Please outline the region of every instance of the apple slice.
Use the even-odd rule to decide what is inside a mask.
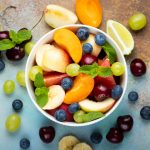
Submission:
[[[110,98],[107,99],[101,102],[96,102],[88,99],[82,100],[84,101],[79,102],[79,104],[81,108],[82,109],[87,112],[99,111],[103,113],[105,113],[112,108],[116,101],[114,99]]]
[[[68,77],[68,75],[63,73],[55,72],[51,72],[46,74],[45,73],[44,78],[45,86],[48,87],[54,85],[60,84],[61,80],[66,77]]]
[[[41,67],[44,71],[50,72],[51,70],[52,69],[47,69],[49,68],[43,66],[43,63],[42,65],[44,55],[47,49],[49,49],[50,44],[49,46],[49,44],[44,44],[40,46],[39,46],[36,53],[36,61],[37,65]]]
[[[49,86],[48,100],[47,104],[42,108],[45,110],[50,110],[54,109],[58,107],[63,103],[65,95],[65,91],[63,89],[60,85],[54,85],[50,87]]]
[[[68,54],[62,49],[58,47],[52,46],[54,45],[49,45],[49,48],[46,49],[43,57],[42,66],[49,69],[50,70],[59,72],[64,73],[65,73],[66,67],[70,62],[70,58]]]
[[[91,54],[97,57],[101,51],[101,47],[96,44],[95,41],[95,36],[92,34],[90,34],[88,38],[88,39],[83,42],[82,41],[82,45],[86,43],[90,43],[92,45],[93,49],[92,53]]]

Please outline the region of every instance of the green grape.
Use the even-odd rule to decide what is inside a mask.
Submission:
[[[25,83],[25,72],[21,70],[19,71],[18,72],[16,76],[16,79],[19,84],[24,87],[26,86]]]
[[[21,123],[21,119],[19,115],[15,114],[12,114],[8,116],[6,120],[5,125],[6,129],[10,132],[14,132],[19,128]]]
[[[118,76],[120,76],[124,73],[125,69],[123,64],[119,62],[114,62],[116,63],[112,64],[111,68],[113,75]]]
[[[80,110],[76,112],[75,112],[73,116],[73,117],[75,121],[75,122],[79,123],[83,123],[83,117],[82,116],[86,113],[84,111]]]
[[[138,13],[134,14],[134,15],[130,17],[128,22],[129,26],[131,29],[137,31],[135,30],[139,30],[143,28],[144,28],[147,22],[146,16],[142,13]]]
[[[5,83],[3,85],[3,89],[6,94],[10,94],[14,92],[15,88],[15,84],[14,81],[10,80],[9,80],[5,81]]]
[[[66,72],[68,75],[74,77],[72,76],[77,76],[79,73],[80,66],[78,64],[72,63],[73,64],[69,64],[66,68]]]
[[[42,68],[39,66],[34,66],[30,69],[29,74],[29,76],[30,80],[34,81],[35,79],[36,74],[39,73],[43,74]]]
[[[35,42],[31,41],[25,44],[25,51],[27,54],[28,55],[29,55],[32,49],[35,44]]]

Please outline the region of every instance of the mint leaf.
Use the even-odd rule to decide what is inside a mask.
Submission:
[[[0,51],[2,51],[10,49],[14,47],[15,47],[15,43],[8,39],[2,39],[4,40],[0,40]]]
[[[36,88],[35,91],[36,101],[38,105],[42,108],[47,104],[48,100],[48,92],[49,92],[48,88],[44,87],[40,87],[42,88]]]
[[[48,95],[38,95],[40,96],[36,96],[36,101],[38,105],[42,108],[45,106],[48,101]]]
[[[41,87],[45,86],[44,79],[43,80],[43,75],[41,73],[37,73],[35,77],[34,86],[37,87]]]
[[[22,30],[21,30],[17,32],[13,31],[15,30],[10,30],[9,33],[9,37],[10,35],[11,40],[17,44],[20,44],[25,41],[30,39],[32,35],[30,30],[24,29]]]
[[[30,30],[24,29],[17,32],[19,33],[17,33],[18,39],[18,43],[16,44],[19,44],[25,41],[30,39],[32,35]]]
[[[102,47],[107,55],[107,56],[109,59],[111,64],[113,64],[115,61],[117,57],[117,55],[115,50],[107,41]]]
[[[91,64],[93,65],[84,65],[80,67],[79,71],[80,73],[84,73],[89,75],[93,77],[94,79],[97,75],[98,76],[106,77],[112,75],[112,73],[110,67],[104,67],[100,66],[96,63]]]
[[[104,116],[104,114],[100,112],[90,112],[86,114],[84,114],[81,116],[84,123],[85,122],[89,122],[95,120]]]
[[[39,88],[36,88],[35,91],[35,95],[38,96],[43,94],[47,94],[49,90],[47,89],[49,88],[43,87]]]
[[[110,67],[103,67],[99,66],[99,70],[97,75],[102,77],[106,77],[112,75],[112,71],[111,71]]]

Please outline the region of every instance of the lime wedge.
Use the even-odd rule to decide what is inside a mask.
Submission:
[[[108,20],[107,23],[107,34],[111,36],[113,40],[117,43],[121,50],[124,55],[129,55],[132,51],[134,47],[134,42],[133,38],[131,34],[126,27],[118,22],[112,20]]]

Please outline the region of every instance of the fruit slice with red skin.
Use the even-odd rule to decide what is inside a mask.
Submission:
[[[54,116],[55,112],[60,109],[63,109],[66,113],[66,117],[67,115],[66,120],[66,121],[71,122],[73,121],[73,114],[72,114],[68,111],[69,105],[63,103],[61,106],[55,109],[51,110],[47,110],[47,113],[53,116]]]
[[[64,73],[55,72],[51,72],[46,74],[45,73],[44,78],[45,86],[48,87],[52,85],[60,84],[61,80],[66,77],[68,77],[68,75]]]
[[[112,76],[105,77],[97,76],[95,79],[95,84],[101,84],[106,86],[107,88],[112,89],[116,84],[114,77]],[[107,57],[103,59],[105,60],[100,61],[102,60],[98,60],[98,64],[101,66],[106,67],[110,67],[110,62],[108,58]]]
[[[117,101],[113,100],[115,99],[109,98],[105,100],[100,102],[96,102],[92,100],[86,99],[80,102],[79,103],[80,106],[82,110],[86,111],[87,112],[99,111],[103,113],[105,113],[111,109],[115,103]]]

